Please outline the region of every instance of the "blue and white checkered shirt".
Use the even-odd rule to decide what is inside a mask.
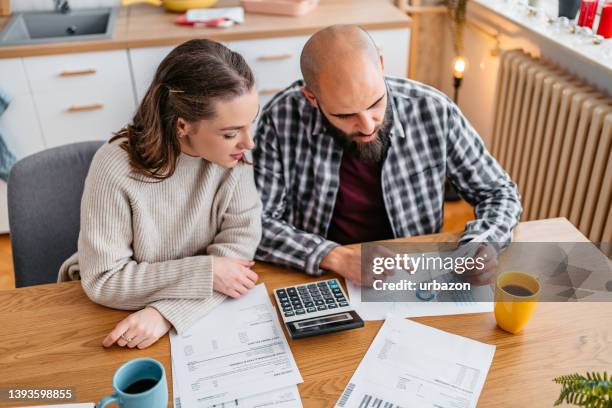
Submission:
[[[411,80],[387,77],[386,82],[393,116],[390,137],[391,142],[383,164],[381,180],[385,205],[395,238],[440,232],[443,220],[444,179],[446,175],[462,197],[474,207],[476,220],[467,223],[459,243],[465,242],[490,229],[488,241],[504,245],[510,242],[512,230],[518,222],[522,209],[516,185],[486,149],[482,140],[457,107],[447,96],[430,87]],[[300,90],[303,82],[297,81],[272,99],[263,110],[255,136],[254,162],[256,183],[263,203],[263,236],[255,258],[302,270],[311,275],[321,275],[320,261],[337,244],[326,239],[339,187],[339,171],[344,149],[327,128],[320,112],[310,104]]]

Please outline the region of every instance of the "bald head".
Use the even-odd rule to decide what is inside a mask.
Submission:
[[[380,59],[377,47],[367,32],[358,26],[350,25],[334,25],[319,31],[310,38],[304,47],[300,58],[301,71],[307,87],[315,93],[319,93],[322,83],[336,83],[349,80],[354,76],[356,67],[364,68],[378,68],[380,64]],[[365,67],[364,63],[371,66]]]

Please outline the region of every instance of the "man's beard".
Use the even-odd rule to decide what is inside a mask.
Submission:
[[[382,124],[377,126],[372,134],[376,132],[376,138],[369,142],[360,142],[356,139],[360,136],[368,136],[361,133],[348,134],[333,125],[322,111],[323,120],[327,127],[331,132],[335,140],[344,148],[346,152],[353,154],[359,160],[366,163],[380,163],[384,158],[390,145],[390,139],[389,134],[392,124],[392,118],[393,116],[390,102],[387,99],[387,105],[384,118]]]

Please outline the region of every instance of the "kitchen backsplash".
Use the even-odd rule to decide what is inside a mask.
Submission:
[[[13,12],[37,10],[51,10],[54,8],[55,0],[12,0],[11,7]],[[102,7],[117,6],[120,4],[120,0],[69,0],[70,7],[75,9],[80,8],[87,8]]]

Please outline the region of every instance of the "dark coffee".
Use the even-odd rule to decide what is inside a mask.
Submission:
[[[136,394],[144,392],[154,387],[159,381],[155,379],[145,378],[146,379],[141,379],[127,386],[123,391],[129,394]]]
[[[524,297],[533,295],[533,292],[526,288],[518,285],[509,284],[511,285],[506,285],[502,287],[503,290],[508,293],[512,295],[517,296]]]

